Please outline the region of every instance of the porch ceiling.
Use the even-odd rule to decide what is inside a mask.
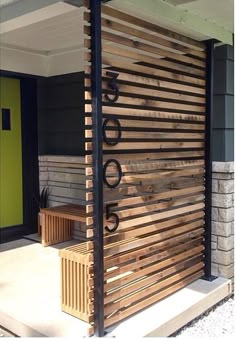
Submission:
[[[57,9],[61,8],[62,13],[48,18],[44,19],[43,14],[44,16],[43,10],[40,11],[42,16],[40,20],[22,27],[18,27],[7,32],[1,34],[1,44],[21,48],[25,50],[33,50],[37,53],[41,53],[45,54],[56,53],[62,50],[83,47],[83,36],[82,32],[83,22],[83,10],[64,4],[64,6],[57,6]],[[54,10],[55,6],[49,6],[53,8]]]
[[[198,15],[206,20],[210,21],[223,27],[228,31],[233,32],[234,30],[234,0],[203,0],[165,0],[169,3],[194,14]]]
[[[0,69],[50,76],[58,74],[80,71],[84,69],[83,52],[83,8],[70,5],[76,3],[80,6],[83,1],[77,0],[58,1],[54,0],[0,0],[0,50],[1,54]],[[233,21],[233,0],[153,0],[111,0],[107,5],[137,16],[197,40],[203,40],[220,35],[228,42],[232,39]],[[190,23],[194,12],[194,25]],[[24,61],[31,65],[31,67],[24,65]]]

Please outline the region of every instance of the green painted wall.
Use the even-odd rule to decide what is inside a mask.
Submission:
[[[21,110],[20,87],[20,80],[1,77],[0,80],[0,228],[22,224],[23,222],[23,200],[22,177],[22,156],[21,133]],[[2,130],[2,108],[9,108],[11,112],[11,131]]]

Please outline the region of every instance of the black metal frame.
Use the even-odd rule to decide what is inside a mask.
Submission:
[[[206,65],[206,122],[205,155],[205,239],[204,243],[205,247],[205,256],[204,260],[205,262],[203,279],[210,281],[214,280],[217,277],[212,276],[211,263],[211,252],[212,222],[212,149],[213,127],[213,84],[214,76],[213,78],[214,66],[214,45],[215,41],[214,39],[206,41],[206,52],[207,56]]]
[[[38,198],[39,194],[38,156],[37,118],[37,79],[32,75],[27,75],[19,73],[0,70],[0,77],[16,78],[16,79],[20,80],[21,104],[21,115],[22,137],[22,166],[23,188],[23,225],[12,226],[0,229],[0,243],[2,243],[18,239],[27,234],[33,233],[37,231]],[[34,188],[35,194],[31,193]]]
[[[103,243],[103,159],[102,144],[103,140],[102,135],[102,79],[101,46],[101,0],[90,0],[91,22],[91,68],[92,90],[92,109],[93,131],[93,162],[94,172],[93,181],[94,187],[93,191],[94,201],[94,273],[94,294],[95,300],[94,307],[95,335],[98,337],[104,337],[104,276]]]

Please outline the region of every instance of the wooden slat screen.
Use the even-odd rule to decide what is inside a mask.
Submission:
[[[205,155],[206,53],[204,44],[178,34],[105,5],[102,5],[102,91],[102,104],[104,136],[103,150],[104,176],[104,279],[105,328],[154,303],[199,278],[203,275],[204,259],[204,191]],[[91,112],[91,72],[90,13],[87,9],[84,14],[85,22],[85,59],[87,63],[85,75],[86,99],[86,174],[89,178],[86,183],[87,193],[87,213],[93,213],[93,187],[92,144],[93,130]],[[92,215],[88,222],[92,228],[93,220]]]

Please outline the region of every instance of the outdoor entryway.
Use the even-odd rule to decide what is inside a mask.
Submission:
[[[3,25],[1,37],[4,52],[2,85],[5,92],[1,98],[2,127],[1,136],[1,176],[0,205],[4,212],[0,224],[9,227],[25,225],[19,240],[2,244],[0,283],[0,322],[17,323],[17,329],[25,336],[103,336],[107,333],[121,336],[124,330],[157,317],[157,321],[137,330],[140,336],[167,336],[232,292],[231,283],[223,279],[214,280],[211,273],[211,145],[213,81],[213,41],[189,36],[175,31],[132,11],[128,13],[111,3],[103,4],[96,0],[82,1],[69,0],[56,2],[23,15],[15,23],[17,29],[10,30],[9,25]],[[179,305],[186,295],[192,298],[183,306]],[[8,102],[9,87],[14,89]],[[12,128],[17,132],[11,141]],[[172,306],[181,308],[170,313]],[[13,146],[11,153],[4,153]]]

